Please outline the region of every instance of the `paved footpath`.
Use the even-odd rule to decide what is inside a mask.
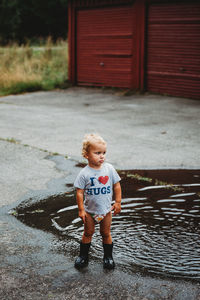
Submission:
[[[193,168],[200,169],[199,153],[200,131],[200,102],[196,100],[150,95],[137,95],[125,96],[123,92],[97,89],[71,88],[65,91],[43,92],[0,98],[0,203],[0,233],[1,237],[0,250],[0,299],[136,299],[174,299],[187,300],[200,299],[200,290],[199,283],[175,279],[157,278],[139,274],[132,275],[120,268],[110,272],[105,272],[102,268],[101,260],[92,262],[85,271],[79,272],[72,267],[75,253],[69,252],[66,245],[53,235],[24,225],[8,212],[22,201],[29,198],[36,193],[50,195],[65,191],[67,187],[61,181],[66,177],[69,182],[73,182],[76,172],[75,164],[82,159],[80,155],[81,141],[84,134],[88,132],[98,132],[103,135],[108,142],[108,160],[120,169],[165,168]],[[61,161],[49,159],[51,155],[56,153],[60,154]]]

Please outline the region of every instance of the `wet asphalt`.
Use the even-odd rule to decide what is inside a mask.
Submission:
[[[97,132],[103,135],[108,142],[108,159],[117,169],[200,169],[199,153],[200,131],[200,102],[196,100],[146,94],[142,95],[135,94],[126,96],[124,91],[80,88],[71,88],[65,91],[41,92],[0,98],[0,205],[0,232],[1,236],[0,251],[0,299],[137,299],[200,299],[200,289],[199,282],[195,282],[158,276],[154,277],[140,273],[130,274],[118,266],[114,271],[106,272],[102,267],[101,259],[90,262],[88,268],[80,272],[74,269],[73,262],[76,255],[78,245],[74,245],[74,251],[69,250],[65,242],[52,234],[24,225],[11,214],[13,208],[23,201],[30,201],[36,194],[38,198],[67,192],[78,171],[77,163],[83,161],[80,155],[82,136],[88,132]]]

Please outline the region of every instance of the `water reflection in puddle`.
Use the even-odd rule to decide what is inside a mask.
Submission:
[[[123,192],[122,211],[120,215],[113,217],[112,230],[112,236],[114,241],[115,247],[114,253],[116,262],[128,270],[133,272],[140,271],[150,272],[156,274],[164,274],[169,276],[190,278],[200,280],[200,241],[199,237],[200,231],[200,170],[139,170],[137,171],[125,171],[119,172],[122,179],[121,183]],[[30,226],[40,229],[50,231],[66,241],[68,251],[74,251],[74,243],[78,247],[76,241],[80,241],[83,230],[83,224],[77,216],[77,207],[75,201],[74,193],[72,187],[67,194],[53,196],[34,204],[28,205],[28,202],[17,207],[14,213],[19,220]],[[99,230],[96,230],[92,244],[92,256],[97,258],[102,256],[101,238],[99,234]]]

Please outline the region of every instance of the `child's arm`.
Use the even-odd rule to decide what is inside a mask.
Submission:
[[[84,190],[82,189],[77,188],[76,195],[76,199],[78,206],[79,216],[83,221],[85,224],[85,219],[86,213],[84,207]]]
[[[120,182],[116,182],[118,183],[114,184],[113,189],[114,193],[115,201],[114,205],[112,206],[112,210],[114,210],[114,215],[119,214],[121,210],[121,187]]]

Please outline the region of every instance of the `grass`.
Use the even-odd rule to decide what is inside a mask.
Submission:
[[[171,183],[165,182],[166,181],[161,181],[157,179],[153,180],[153,179],[148,177],[144,177],[136,173],[134,174],[128,173],[127,176],[128,177],[135,179],[139,181],[151,182],[156,186],[164,186],[169,189],[172,189],[174,191],[180,191],[180,192],[184,191],[183,188],[177,186]]]
[[[19,144],[25,147],[29,147],[37,149],[41,151],[46,152],[50,155],[53,156],[58,156],[58,155],[62,156],[62,154],[60,154],[57,152],[51,152],[45,149],[40,148],[28,145],[29,144],[22,144],[20,140],[16,140],[16,139],[12,137],[13,138],[4,138],[0,137],[0,141],[2,141],[11,143],[15,144]],[[69,159],[69,156],[68,155],[64,155],[65,159]]]
[[[9,138],[3,139],[5,138],[0,138],[1,141],[6,141],[14,144],[18,144],[21,142],[13,138]]]
[[[5,46],[7,47],[0,47],[0,96],[3,96],[11,94],[16,94],[41,90],[51,90],[57,88],[67,88],[68,84],[67,72],[68,58],[67,41],[61,40],[53,44],[50,37],[46,42],[44,46],[30,46],[29,43],[20,46],[16,44]]]

